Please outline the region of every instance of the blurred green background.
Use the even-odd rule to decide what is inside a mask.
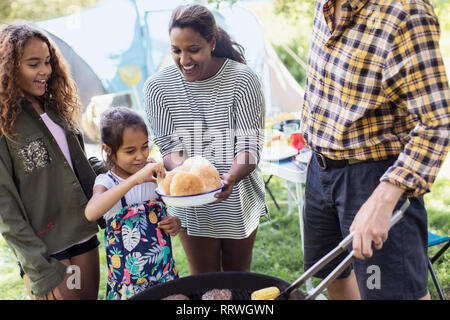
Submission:
[[[281,60],[303,88],[305,79],[305,64],[310,42],[314,1],[284,0],[247,2],[231,0],[208,0],[213,3],[230,2],[238,2],[252,10],[263,26],[267,38],[272,44]],[[287,208],[287,195],[284,182],[274,177],[269,186],[281,203],[281,210],[277,210],[270,198],[267,199],[271,215],[275,222],[260,227],[256,240],[251,271],[271,275],[291,282],[302,274],[302,257],[297,208],[291,216],[286,216]],[[33,21],[43,20],[71,14],[95,4],[99,0],[73,0],[69,1],[59,0],[1,0],[0,5],[0,23],[6,23],[17,19]],[[447,158],[430,193],[425,196],[426,204],[429,215],[429,230],[440,235],[450,235],[450,160]],[[28,299],[23,283],[20,278],[16,260],[2,237],[0,237],[0,299]],[[450,74],[450,2],[446,0],[431,1],[440,20],[441,30],[441,48],[446,66],[447,74]],[[448,253],[435,264],[436,271],[446,298],[450,298],[450,254]],[[183,250],[176,236],[173,241],[176,263],[182,277],[188,275],[188,269]],[[101,279],[99,299],[104,299],[107,273],[103,244],[100,249],[101,259]],[[429,280],[430,289],[433,300],[438,298],[431,280]],[[99,239],[103,240],[103,231],[99,231]],[[437,251],[433,246],[430,250],[430,255]]]

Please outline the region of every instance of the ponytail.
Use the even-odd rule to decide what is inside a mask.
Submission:
[[[220,57],[228,58],[241,63],[246,64],[244,56],[244,48],[239,44],[233,41],[225,30],[220,27],[217,27],[216,40],[216,45],[215,49],[212,53],[213,56]]]

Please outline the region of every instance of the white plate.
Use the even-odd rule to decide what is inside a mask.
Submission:
[[[272,147],[266,147],[264,148],[261,156],[262,160],[269,161],[277,161],[289,158],[298,154],[298,150],[297,149],[290,146],[276,146]]]
[[[220,187],[214,190],[200,194],[192,195],[174,196],[176,195],[166,195],[161,192],[158,187],[155,191],[162,199],[167,206],[180,207],[188,207],[199,206],[209,204],[217,200],[217,198],[215,198],[215,194],[221,192],[224,186],[222,182]]]

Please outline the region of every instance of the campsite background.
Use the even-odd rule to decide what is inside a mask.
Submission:
[[[313,13],[314,0],[285,0],[263,1],[210,0],[209,2],[220,7],[235,3],[251,10],[261,24],[266,38],[270,43],[281,60],[300,86],[304,86],[306,59],[309,47]],[[259,228],[256,240],[251,271],[277,277],[292,282],[303,273],[297,209],[290,217],[285,215],[288,205],[284,182],[274,177],[270,183],[270,188],[281,204],[281,210],[277,210],[270,198],[267,199],[273,223],[264,225]],[[2,0],[0,4],[0,23],[5,23],[19,19],[36,22],[74,14],[99,3],[99,0],[48,0],[44,2],[37,0]],[[450,235],[450,161],[448,156],[430,193],[424,197],[429,215],[429,230],[440,235]],[[2,237],[0,237],[0,299],[29,299],[19,275],[16,259]],[[447,75],[450,75],[450,3],[446,0],[431,1],[440,20],[441,30],[441,48],[446,65]],[[448,252],[434,265],[446,298],[450,299],[450,256]],[[177,267],[182,277],[189,274],[183,250],[176,236],[173,242]],[[101,278],[99,299],[104,299],[107,275],[104,249],[102,245],[99,250],[101,259]],[[429,284],[432,299],[438,299],[431,278]],[[100,230],[98,236],[102,243],[103,231]],[[437,249],[433,247],[429,252],[431,256]]]

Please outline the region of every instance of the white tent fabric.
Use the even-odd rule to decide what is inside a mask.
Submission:
[[[193,2],[180,0],[151,1],[145,0],[106,0],[86,10],[69,16],[40,22],[36,24],[47,31],[59,46],[70,66],[72,74],[79,87],[82,102],[86,106],[94,95],[132,91],[135,102],[133,107],[142,112],[143,101],[142,90],[146,79],[164,66],[173,63],[170,57],[170,43],[168,33],[168,24],[172,10],[178,5]],[[281,62],[272,48],[265,38],[260,24],[251,12],[237,3],[232,6],[224,6],[217,10],[215,6],[209,7],[214,14],[218,25],[224,28],[234,40],[244,47],[247,63],[259,77],[263,85],[266,103],[266,113],[299,111],[303,100],[303,91]]]

